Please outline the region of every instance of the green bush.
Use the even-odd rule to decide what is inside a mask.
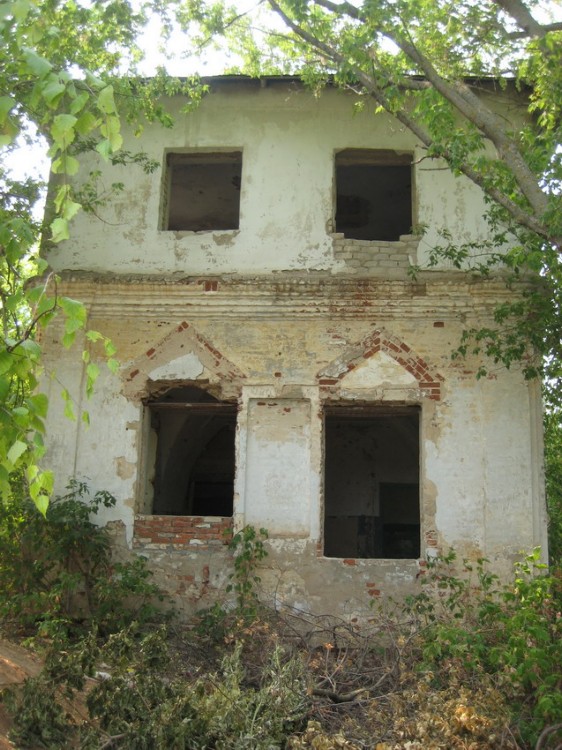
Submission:
[[[218,671],[190,680],[177,676],[168,651],[169,637],[164,625],[144,633],[134,624],[102,642],[94,639],[79,642],[62,651],[53,650],[40,677],[26,682],[23,691],[14,692],[7,702],[14,715],[14,727],[11,736],[17,742],[51,748],[74,746],[71,741],[84,750],[97,750],[101,747],[122,748],[126,750],[151,750],[155,748],[237,750],[281,750],[293,728],[301,726],[308,707],[308,699],[302,662],[296,657],[289,657],[281,647],[274,648],[260,675],[259,684],[249,684],[241,658],[241,645],[237,646],[224,658]],[[87,693],[88,720],[80,727],[71,724],[64,710],[64,699],[83,687],[85,674],[97,676],[94,685]],[[95,673],[93,664],[104,664],[104,674]]]
[[[15,718],[9,738],[20,747],[64,748],[69,746],[69,741],[74,732],[65,711],[58,698],[55,683],[43,673],[36,677],[27,679],[19,690],[5,691],[2,696],[10,713]]]
[[[95,525],[91,519],[101,507],[113,507],[116,499],[107,491],[99,491],[91,496],[86,484],[72,481],[65,496],[56,497],[50,504],[45,518],[40,514],[32,501],[24,496],[15,497],[0,505],[0,622],[5,630],[23,634],[56,637],[70,634],[84,623],[95,623],[101,632],[111,632],[136,619],[146,621],[158,615],[153,602],[162,598],[158,589],[151,581],[144,558],[137,558],[131,563],[112,563],[109,537],[105,529]]]
[[[430,563],[424,582],[424,591],[408,599],[405,608],[412,634],[407,643],[415,653],[408,656],[416,663],[418,670],[431,674],[433,685],[437,688],[449,684],[454,678],[464,685],[477,685],[484,678],[503,693],[511,706],[513,722],[517,725],[523,742],[535,742],[544,727],[562,723],[562,588],[556,576],[547,574],[537,549],[516,566],[514,581],[509,585],[501,585],[496,577],[486,570],[486,559],[479,560],[474,564],[465,561],[459,576],[456,572],[453,553]]]
[[[206,636],[209,641],[220,642],[231,639],[233,634],[257,619],[260,607],[257,588],[262,580],[257,572],[258,565],[268,554],[265,543],[268,537],[267,529],[262,528],[257,531],[253,525],[246,525],[231,537],[228,546],[233,555],[234,570],[229,574],[229,582],[226,588],[228,594],[235,593],[235,604],[231,607],[229,602],[217,602],[209,608],[198,612],[196,629],[200,636]]]
[[[551,408],[546,410],[544,417],[545,467],[546,492],[548,516],[548,535],[549,557],[551,565],[562,566],[562,422],[559,408]]]

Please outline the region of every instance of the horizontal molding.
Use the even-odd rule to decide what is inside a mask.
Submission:
[[[58,292],[85,302],[92,316],[136,318],[141,313],[146,320],[187,316],[191,319],[235,317],[268,318],[291,317],[357,319],[375,318],[383,320],[427,317],[431,319],[457,320],[461,314],[473,318],[490,316],[497,305],[514,299],[514,291],[497,279],[474,280],[463,273],[423,273],[415,280],[346,279],[320,275],[297,275],[235,278],[211,277],[184,278],[102,275],[70,272],[61,274]]]

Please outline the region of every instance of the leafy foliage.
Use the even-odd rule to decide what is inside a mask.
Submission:
[[[545,432],[545,468],[549,531],[549,557],[552,565],[560,567],[562,563],[562,426],[559,409],[555,408],[546,412],[544,420]]]
[[[267,530],[263,528],[258,531],[251,525],[247,525],[231,537],[228,548],[234,552],[234,570],[230,577],[230,582],[227,587],[227,592],[233,591],[236,595],[238,614],[244,618],[250,620],[254,619],[257,613],[258,598],[256,587],[260,582],[260,578],[256,571],[257,564],[268,555],[264,543],[268,536]]]
[[[258,532],[253,525],[246,525],[232,536],[228,545],[233,554],[234,569],[229,575],[229,582],[226,588],[226,594],[235,593],[236,603],[233,608],[229,602],[217,602],[211,607],[200,612],[197,616],[197,631],[211,642],[233,641],[239,637],[239,632],[256,620],[263,608],[259,601],[258,590],[261,579],[257,570],[259,563],[269,554],[264,543],[268,536],[267,529],[261,528]]]
[[[80,171],[80,155],[91,149],[113,163],[132,163],[149,170],[155,167],[145,155],[122,151],[121,120],[125,117],[135,123],[135,131],[140,131],[144,117],[170,126],[171,121],[158,100],[157,92],[190,92],[192,105],[197,102],[201,89],[193,80],[182,83],[160,74],[148,83],[135,77],[135,66],[142,56],[137,40],[152,13],[166,16],[165,4],[98,1],[85,4],[62,0],[17,0],[2,3],[0,10],[0,145],[3,158],[0,181],[0,497],[10,498],[12,477],[25,482],[32,500],[44,514],[54,485],[52,472],[39,468],[44,451],[44,424],[49,402],[37,389],[42,370],[41,347],[36,334],[58,315],[64,317],[62,344],[71,346],[79,332],[85,332],[87,345],[84,352],[86,391],[89,395],[100,370],[90,359],[90,346],[98,340],[103,346],[108,365],[113,372],[118,365],[112,343],[96,332],[87,330],[87,310],[80,302],[60,296],[57,290],[57,280],[39,254],[39,248],[68,239],[72,219],[82,207],[91,211],[110,198],[97,190],[95,173],[84,180],[81,189],[74,189],[70,181]],[[8,167],[10,153],[43,144],[49,156],[53,177],[43,226],[35,217],[35,207],[46,186],[34,175],[22,180]],[[68,416],[74,416],[70,395],[63,389]],[[33,284],[25,284],[32,275],[36,277]],[[111,190],[119,190],[119,183],[114,183]],[[120,75],[126,67],[129,77]]]
[[[48,748],[76,745],[85,748],[112,747],[130,749],[158,747],[274,750],[284,748],[407,750],[449,750],[453,748],[479,750],[546,750],[560,741],[560,609],[562,589],[558,580],[538,570],[535,552],[517,566],[513,581],[505,586],[487,571],[485,560],[457,565],[453,553],[429,563],[418,594],[404,604],[383,603],[372,622],[360,624],[302,613],[260,611],[252,622],[240,620],[219,645],[216,659],[208,640],[190,627],[152,627],[148,630],[135,622],[101,640],[95,630],[76,642],[56,642],[47,657],[44,672],[6,700],[15,719],[13,735],[21,744],[42,742]],[[80,723],[72,718],[69,705],[78,698],[83,708]]]
[[[455,553],[430,562],[424,582],[424,591],[408,600],[406,610],[414,636],[401,642],[402,656],[415,654],[418,670],[426,674],[433,685],[449,685],[454,678],[461,685],[489,684],[501,692],[508,701],[524,741],[536,740],[544,727],[562,722],[562,677],[559,666],[562,662],[562,589],[559,578],[546,575],[537,550],[516,565],[514,583],[508,586],[500,585],[495,575],[488,573],[483,559],[473,563],[464,561],[460,574],[454,563]]]
[[[100,632],[105,633],[121,629],[133,619],[142,623],[162,618],[154,604],[163,599],[151,580],[143,557],[127,563],[112,563],[108,534],[106,530],[95,525],[91,519],[101,507],[113,507],[116,499],[106,491],[98,491],[91,497],[85,483],[72,482],[66,495],[53,499],[44,518],[28,498],[21,500],[14,499],[0,505],[0,622],[5,630],[19,629],[28,634],[65,638],[84,623],[95,623]]]
[[[275,648],[267,660],[258,687],[247,684],[238,646],[222,660],[219,671],[194,680],[181,679],[170,674],[171,664],[167,632],[162,627],[143,634],[135,624],[111,636],[101,645],[90,639],[66,650],[62,655],[53,652],[41,677],[28,681],[22,693],[10,695],[9,704],[15,716],[14,739],[25,742],[40,742],[47,747],[60,747],[79,735],[79,747],[86,749],[108,745],[129,750],[158,747],[266,750],[282,747],[287,733],[300,722],[307,703],[302,666],[298,659],[288,657],[280,647]],[[95,681],[86,698],[89,720],[79,729],[65,716],[63,694],[69,696],[83,687],[86,674],[94,677]],[[96,676],[95,663],[103,663],[105,672]]]

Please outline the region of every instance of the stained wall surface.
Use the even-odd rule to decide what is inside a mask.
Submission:
[[[99,519],[109,524],[121,555],[145,554],[161,582],[186,613],[224,596],[232,561],[224,531],[249,524],[269,530],[268,555],[260,570],[264,600],[308,612],[337,614],[352,619],[368,616],[371,599],[416,591],[428,557],[454,547],[460,556],[489,558],[499,574],[506,575],[520,552],[545,543],[545,515],[541,467],[540,388],[517,372],[490,368],[487,376],[477,379],[481,358],[451,359],[464,329],[491,323],[494,307],[511,296],[499,279],[478,280],[445,267],[409,277],[408,264],[422,261],[443,227],[461,240],[484,237],[483,199],[472,185],[419,158],[423,151],[398,123],[368,107],[354,116],[352,98],[332,90],[317,98],[295,83],[220,85],[193,114],[179,115],[172,131],[148,127],[139,141],[126,143],[164,164],[169,150],[229,149],[243,152],[239,230],[189,232],[163,230],[164,169],[147,176],[131,168],[104,173],[104,179],[125,182],[124,192],[103,211],[104,224],[82,213],[73,226],[72,239],[49,251],[48,260],[61,277],[60,291],[87,303],[90,327],[113,339],[121,365],[117,376],[103,369],[91,400],[84,400],[84,365],[78,349],[64,350],[57,342],[56,325],[47,334],[46,385],[52,403],[48,420],[49,460],[62,486],[69,475],[88,480],[93,489],[108,489],[119,501]],[[157,424],[150,405],[171,387],[198,387],[218,404],[236,405],[235,469],[232,517],[152,514]],[[370,413],[388,418],[415,408],[420,440],[404,433],[404,451],[419,450],[418,470],[400,476],[399,433],[385,446],[358,445],[361,424],[353,432],[353,445],[364,454],[349,465],[370,475],[361,482],[350,476],[337,515],[343,534],[372,533],[406,548],[397,511],[387,513],[387,527],[379,513],[381,484],[419,485],[419,557],[364,557],[360,543],[345,557],[324,555],[325,417],[331,409],[353,421]],[[354,148],[405,151],[413,154],[413,210],[416,222],[429,227],[423,237],[410,233],[393,242],[350,240],[334,232],[334,151]],[[90,424],[65,419],[60,382],[90,417]],[[191,457],[204,428],[183,436]],[[408,511],[405,521],[410,535],[416,518]],[[169,418],[165,424],[185,424],[185,420]],[[352,494],[372,492],[372,496],[359,499]],[[101,364],[101,352],[88,344]],[[214,491],[209,477],[204,491]],[[204,415],[191,422],[202,426]]]

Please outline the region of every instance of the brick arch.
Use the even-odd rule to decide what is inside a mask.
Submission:
[[[422,396],[435,400],[441,400],[441,388],[444,378],[437,372],[407,344],[399,338],[381,329],[371,333],[357,345],[348,347],[339,357],[331,362],[317,374],[318,384],[326,387],[339,385],[346,375],[378,352],[383,352],[391,357],[416,379]]]
[[[185,354],[193,353],[206,370],[213,375],[217,382],[234,386],[245,378],[245,374],[229,360],[188,322],[182,321],[179,325],[134,360],[123,373],[125,395],[131,398],[143,396],[151,372],[159,366],[164,365]]]

